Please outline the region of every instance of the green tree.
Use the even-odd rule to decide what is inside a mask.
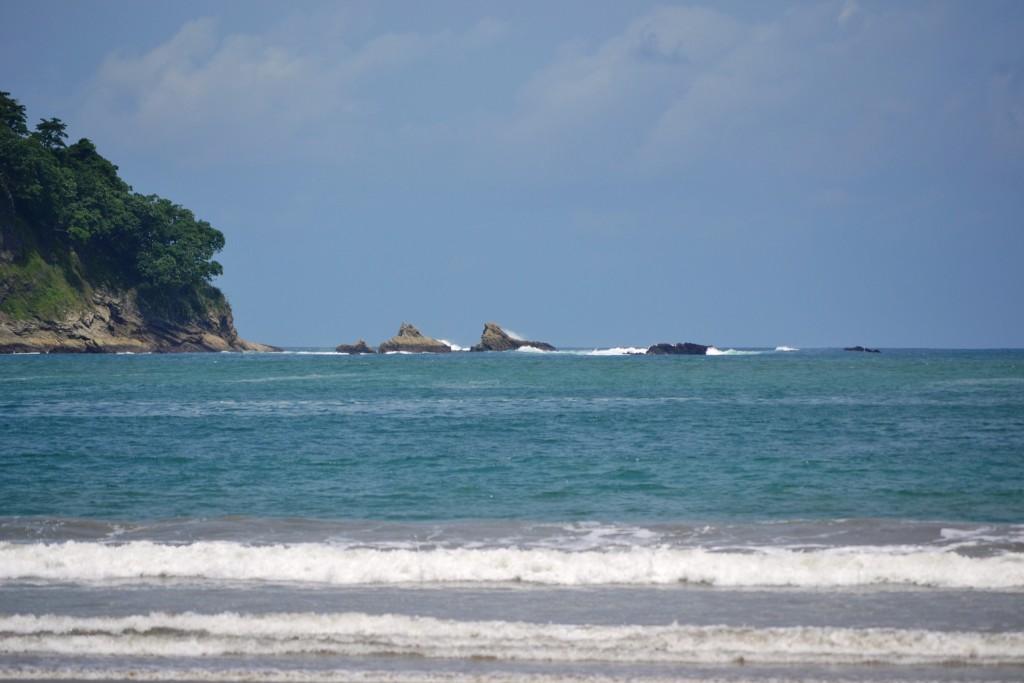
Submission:
[[[8,212],[22,217],[47,242],[55,231],[61,229],[63,210],[75,195],[74,173],[61,165],[52,153],[33,138],[19,136],[12,129],[0,128],[0,202]]]
[[[26,110],[24,106],[10,96],[10,92],[0,91],[0,121],[17,135],[26,137],[29,133],[27,126]]]
[[[65,131],[66,125],[59,118],[41,119],[32,136],[41,142],[44,146],[52,151],[66,147],[64,140],[68,137]]]
[[[65,271],[68,282],[110,285],[118,289],[135,289],[142,304],[151,312],[168,317],[195,315],[224,304],[223,295],[209,284],[223,269],[212,257],[225,246],[223,234],[185,208],[155,195],[141,196],[118,176],[118,167],[100,155],[92,141],[85,138],[66,146],[66,125],[58,118],[42,119],[33,132],[27,130],[24,107],[4,91],[0,93],[0,173],[0,247],[20,253],[26,258],[42,259]]]
[[[83,138],[66,149],[65,159],[67,166],[74,173],[75,195],[68,203],[63,216],[70,242],[77,251],[100,268],[98,274],[123,284],[132,279],[131,275],[134,271],[135,253],[142,245],[137,237],[139,219],[131,209],[131,189],[118,175],[116,166],[100,155],[91,141]]]
[[[140,219],[137,237],[142,243],[136,258],[137,288],[145,303],[161,312],[171,314],[193,314],[203,311],[203,295],[209,282],[223,272],[222,266],[211,258],[225,245],[224,235],[205,221],[196,220],[192,212],[165,199],[152,195],[146,196],[134,195],[132,201],[133,212]]]

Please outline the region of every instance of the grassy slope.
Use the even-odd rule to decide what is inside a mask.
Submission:
[[[74,255],[67,252],[59,253],[50,262],[43,258],[40,248],[27,230],[17,230],[8,224],[7,237],[12,237],[15,230],[22,245],[16,258],[10,251],[0,254],[0,312],[12,319],[39,319],[48,320],[61,318],[70,311],[87,309],[91,304],[92,289],[82,276],[80,264]]]

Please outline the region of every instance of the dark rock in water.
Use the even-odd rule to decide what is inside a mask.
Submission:
[[[696,344],[688,342],[674,344],[662,343],[651,346],[646,353],[649,355],[706,355],[708,350],[711,346]]]
[[[551,345],[543,342],[519,340],[512,337],[495,323],[486,323],[481,338],[481,342],[471,347],[470,351],[476,352],[487,351],[503,351],[514,350],[525,347],[534,348],[545,351],[556,351],[557,349]]]
[[[402,323],[398,335],[380,345],[378,349],[379,353],[398,352],[421,353],[444,353],[451,352],[451,347],[443,342],[423,335],[416,327],[410,324]]]
[[[864,347],[859,345],[857,346],[844,348],[845,351],[863,352],[870,353],[880,353],[880,349],[873,349]]]
[[[377,350],[367,345],[367,343],[361,338],[355,345],[347,344],[343,344],[336,347],[335,351],[338,353],[344,353],[352,355],[371,354],[376,354]]]

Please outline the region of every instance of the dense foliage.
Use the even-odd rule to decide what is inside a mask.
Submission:
[[[8,261],[8,273],[39,273],[43,263],[62,270],[65,281],[77,292],[96,284],[136,292],[140,305],[163,318],[196,315],[223,301],[220,293],[208,283],[223,271],[221,265],[211,258],[224,247],[224,235],[205,221],[197,220],[192,212],[161,197],[137,193],[117,175],[118,168],[99,154],[94,144],[86,138],[67,146],[64,122],[56,118],[42,120],[29,131],[24,107],[7,92],[0,92],[0,267]],[[18,305],[16,277],[0,274],[0,309],[14,315],[41,314]]]

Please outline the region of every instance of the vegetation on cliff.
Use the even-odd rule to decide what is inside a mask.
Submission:
[[[159,196],[138,194],[118,176],[118,167],[100,155],[92,141],[84,138],[68,146],[65,124],[58,118],[43,119],[30,131],[23,106],[7,92],[0,92],[0,313],[10,319],[52,319],[90,306],[96,287],[132,294],[142,311],[160,320],[182,320],[228,310],[223,294],[209,283],[223,268],[212,256],[224,247],[224,235],[186,209]]]

